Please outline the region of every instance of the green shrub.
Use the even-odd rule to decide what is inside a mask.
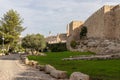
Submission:
[[[48,50],[49,50],[53,52],[58,52],[67,51],[66,44],[67,43],[56,43],[54,44],[47,44]]]
[[[76,48],[77,42],[74,40],[73,39],[70,43],[70,45],[72,48]]]

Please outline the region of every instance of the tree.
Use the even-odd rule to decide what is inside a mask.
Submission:
[[[24,27],[23,29],[22,22],[23,24],[23,19],[21,19],[20,15],[16,12],[18,11],[10,10],[4,14],[0,21],[0,42],[2,42],[2,38],[3,36],[5,40],[4,41],[7,51],[9,51],[9,49],[14,49],[16,46],[16,44],[19,40],[19,36],[22,34],[20,33],[26,29]]]
[[[43,50],[46,46],[46,42],[44,36],[40,34],[33,34],[25,36],[22,40],[22,46],[25,48],[27,48],[31,50],[32,52],[32,54],[34,50],[38,52],[38,51]]]
[[[84,25],[81,29],[80,35],[80,39],[82,39],[82,38],[87,36],[87,27],[85,26]]]

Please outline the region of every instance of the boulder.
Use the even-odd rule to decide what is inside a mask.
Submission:
[[[50,74],[52,70],[56,70],[53,66],[49,65],[45,65],[45,73]]]
[[[44,53],[40,53],[37,55],[42,56],[46,56],[46,54]]]
[[[97,45],[97,43],[95,42],[89,42],[87,46],[90,47],[96,47]]]
[[[29,63],[29,59],[27,57],[24,59],[24,63],[28,65]]]
[[[28,65],[32,66],[33,64],[33,62],[32,64],[33,60],[29,60],[29,64]]]
[[[38,63],[37,61],[32,61],[32,66],[35,67],[39,64]]]
[[[89,76],[80,72],[73,72],[70,77],[70,80],[89,80]]]
[[[38,65],[35,67],[41,71],[44,71],[45,70],[45,66],[43,65]]]
[[[58,79],[63,79],[67,78],[67,72],[65,71],[56,70],[52,70],[50,74],[52,76]]]

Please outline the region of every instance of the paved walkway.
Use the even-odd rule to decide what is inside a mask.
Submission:
[[[31,68],[21,63],[19,59],[19,55],[17,54],[11,54],[13,55],[4,56],[0,57],[0,80],[57,80],[48,75],[43,72],[39,71],[36,69]]]

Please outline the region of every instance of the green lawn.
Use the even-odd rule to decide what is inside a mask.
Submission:
[[[85,73],[91,76],[92,80],[120,80],[120,59],[118,60],[93,60],[89,61],[85,60],[81,60],[67,61],[62,61],[62,59],[70,56],[81,55],[89,55],[93,53],[87,52],[72,52],[66,51],[68,52],[51,52],[47,53],[46,52],[47,56],[28,56],[29,59],[38,61],[41,64],[50,64],[54,66],[55,68],[60,70],[64,70],[68,72],[68,76],[69,75],[73,72],[78,71]]]

